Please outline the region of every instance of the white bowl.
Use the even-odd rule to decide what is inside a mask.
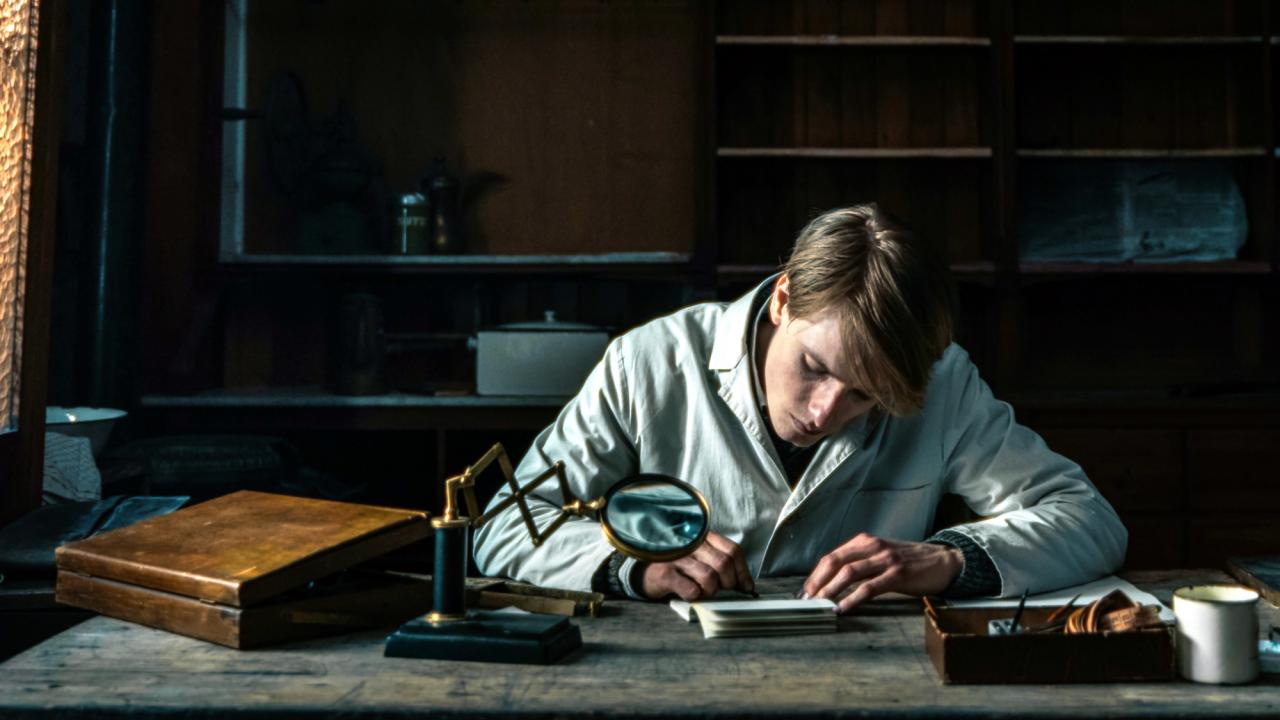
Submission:
[[[126,411],[110,408],[68,407],[48,406],[46,410],[46,431],[71,436],[86,437],[90,440],[91,452],[96,459],[105,446],[112,430],[117,421],[127,415]]]

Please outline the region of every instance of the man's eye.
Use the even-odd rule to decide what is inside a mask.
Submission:
[[[822,374],[810,362],[807,356],[802,355],[801,362],[802,369],[806,374],[815,375]]]

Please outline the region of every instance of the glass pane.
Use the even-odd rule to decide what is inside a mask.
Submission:
[[[698,499],[679,486],[653,482],[630,485],[611,495],[606,510],[607,520],[616,537],[627,545],[647,552],[668,553],[688,547],[701,539],[707,518]]]
[[[26,260],[28,207],[34,104],[38,0],[0,0],[0,151],[0,432],[17,428],[24,277]]]

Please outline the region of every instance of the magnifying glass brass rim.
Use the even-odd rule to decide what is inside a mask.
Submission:
[[[617,483],[605,493],[601,510],[601,528],[608,542],[622,553],[645,562],[667,562],[684,557],[692,553],[705,539],[709,531],[710,523],[710,512],[708,503],[702,494],[690,484],[670,476],[653,473],[645,473],[629,477]],[[607,514],[610,501],[617,492],[639,483],[658,483],[674,486],[688,493],[701,507],[704,520],[701,531],[697,537],[684,547],[671,551],[657,552],[640,549],[622,540],[611,530]]]

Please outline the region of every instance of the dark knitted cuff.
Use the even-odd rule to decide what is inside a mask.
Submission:
[[[620,576],[620,570],[626,559],[621,553],[615,551],[599,566],[593,575],[591,583],[593,591],[600,592],[613,597],[628,597]]]
[[[989,554],[973,540],[964,534],[953,530],[941,530],[925,541],[929,543],[950,546],[960,550],[964,557],[964,566],[961,572],[940,595],[946,598],[960,598],[998,595],[1002,585],[1000,576]]]
[[[631,597],[642,600],[652,600],[644,595],[643,582],[643,574],[649,563],[638,561],[631,564],[630,575],[628,580],[632,594]]]

